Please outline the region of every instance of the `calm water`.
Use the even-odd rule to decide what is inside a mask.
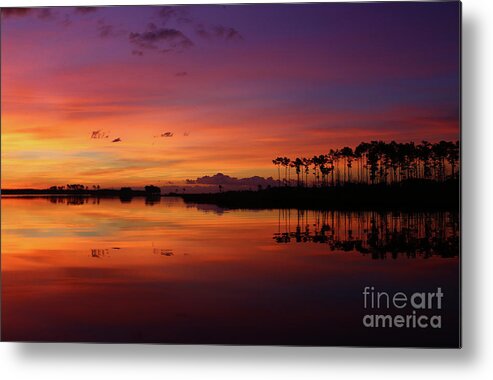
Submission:
[[[119,199],[49,198],[10,198],[2,197],[2,336],[3,340],[50,341],[103,341],[126,342],[362,345],[457,345],[459,332],[459,219],[456,212],[401,213],[282,210],[224,210],[212,205],[187,205],[177,198],[164,198],[159,201],[146,203],[144,198],[122,203]],[[444,293],[442,329],[365,328],[361,322],[364,315],[362,289],[368,285],[387,291],[432,291],[441,286]]]

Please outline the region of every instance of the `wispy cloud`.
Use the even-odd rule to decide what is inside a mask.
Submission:
[[[228,41],[240,41],[244,40],[243,36],[235,29],[231,27],[221,26],[223,25],[205,26],[202,24],[198,24],[195,30],[198,35],[203,38],[210,39],[220,39]]]
[[[163,52],[166,52],[174,50],[183,50],[192,47],[194,44],[184,33],[176,29],[170,28],[165,28],[157,27],[154,23],[149,23],[145,32],[133,32],[129,34],[129,39],[131,43],[143,49],[159,50]]]
[[[194,21],[190,14],[188,7],[182,6],[164,6],[159,8],[157,14],[163,25],[167,25],[171,21],[175,21],[179,23],[190,23]]]
[[[128,33],[125,29],[119,28],[111,24],[108,24],[106,21],[102,20],[98,20],[97,27],[97,29],[99,37],[103,38],[112,37],[118,37],[126,35]]]
[[[190,34],[195,34],[204,39],[228,41],[240,41],[244,39],[241,33],[232,27],[219,24],[209,25],[194,17],[191,13],[190,7],[182,6],[163,6],[157,7],[153,17],[148,18],[148,23],[143,31],[132,31],[129,26],[117,26],[101,18],[93,23],[98,36],[102,38],[126,38],[135,47],[129,51],[133,56],[144,56],[144,50],[152,50],[164,53],[176,51],[181,52],[194,46],[196,42],[191,39]],[[2,18],[12,18],[30,16],[46,21],[56,22],[66,27],[78,22],[78,18],[83,17],[89,18],[93,14],[99,11],[99,7],[83,6],[75,7],[55,8],[51,7],[41,8],[1,8]]]

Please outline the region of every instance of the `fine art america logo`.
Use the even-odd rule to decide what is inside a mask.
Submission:
[[[363,292],[363,305],[366,313],[363,317],[363,325],[368,328],[430,328],[439,329],[442,325],[442,320],[441,311],[443,304],[443,298],[444,294],[439,286],[434,292],[416,292],[408,294],[400,291],[395,293],[382,291],[376,291],[374,286],[365,286]]]

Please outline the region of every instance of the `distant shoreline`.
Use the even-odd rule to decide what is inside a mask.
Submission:
[[[443,182],[411,181],[392,185],[382,184],[369,185],[363,184],[348,184],[343,186],[302,188],[298,187],[277,187],[253,191],[227,191],[223,192],[187,194],[183,193],[170,193],[164,194],[142,190],[119,190],[109,189],[87,190],[21,189],[9,189],[1,190],[1,195],[80,197],[105,198],[119,198],[123,201],[129,201],[133,198],[143,197],[147,199],[159,199],[163,197],[181,197],[186,203],[213,204],[223,208],[236,209],[303,208],[312,209],[357,209],[374,208],[443,209],[459,209],[460,197],[460,188],[458,179]]]
[[[257,191],[231,191],[219,193],[203,194],[178,194],[188,203],[197,203],[214,204],[221,207],[234,209],[241,208],[255,209],[270,208],[341,209],[377,209],[381,208],[394,209],[460,209],[460,188],[458,179],[441,183],[415,181],[391,185],[367,185],[353,184],[324,188],[311,188],[279,187]]]
[[[129,196],[134,197],[141,196],[148,197],[159,197],[161,193],[152,193],[141,190],[134,190],[126,191],[110,189],[90,190],[71,190],[33,189],[26,188],[28,189],[1,189],[1,195],[47,195],[70,196],[81,196],[104,197],[112,197]]]

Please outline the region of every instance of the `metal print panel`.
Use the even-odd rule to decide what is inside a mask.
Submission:
[[[460,2],[422,2],[92,7],[6,8],[1,9],[1,187],[2,341],[214,344],[460,347]]]

